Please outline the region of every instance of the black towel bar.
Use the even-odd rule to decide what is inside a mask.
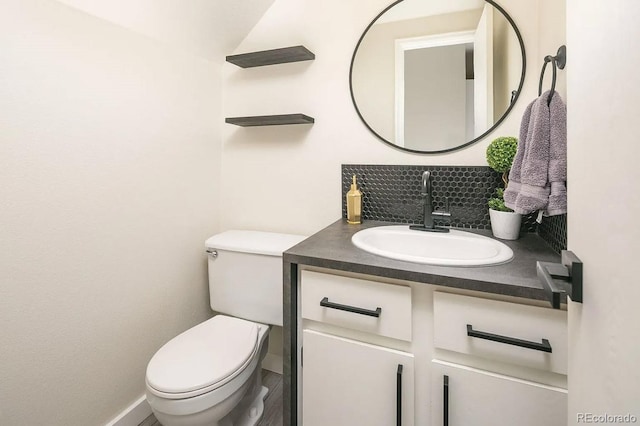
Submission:
[[[551,304],[554,309],[560,309],[563,294],[569,296],[573,302],[583,303],[583,263],[572,251],[562,250],[561,255],[561,263],[542,262],[538,261],[536,265],[537,275],[542,284]]]
[[[564,69],[566,62],[566,45],[561,45],[558,50],[556,56],[547,55],[544,59],[544,63],[540,75],[538,95],[540,96],[542,93],[542,88],[546,67],[549,62],[552,62],[553,66],[552,83],[547,103],[549,105],[553,96],[555,92],[557,69]]]

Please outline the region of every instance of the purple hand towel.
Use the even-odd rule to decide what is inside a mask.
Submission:
[[[567,213],[567,195],[566,191],[567,169],[567,115],[566,106],[559,94],[555,93],[552,99],[550,107],[550,153],[548,175],[548,180],[550,187],[550,193],[547,206],[544,212],[545,216],[551,216],[563,214]]]
[[[517,213],[526,214],[541,210],[548,216],[566,213],[566,107],[559,94],[555,93],[550,104],[547,105],[549,90],[530,104],[525,113],[521,127],[519,146],[510,175],[510,181],[505,194],[505,204]]]
[[[522,164],[527,143],[529,125],[531,121],[531,114],[532,108],[537,99],[529,104],[526,108],[522,118],[519,136],[517,151],[512,164],[508,178],[509,182],[504,194],[505,205],[513,210],[514,210],[517,196],[521,188],[521,174]]]

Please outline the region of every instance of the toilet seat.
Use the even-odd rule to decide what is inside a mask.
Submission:
[[[202,395],[222,386],[235,378],[250,364],[259,349],[258,324],[248,321],[222,315],[218,315],[178,335],[159,349],[148,364],[146,376],[147,387],[150,392],[160,397],[170,399],[181,399]]]

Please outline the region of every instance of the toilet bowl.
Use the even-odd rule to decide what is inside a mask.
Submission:
[[[261,385],[261,376],[259,366],[267,351],[269,326],[223,315],[219,315],[184,332],[167,343],[156,353],[148,364],[146,378],[146,390],[147,398],[158,420],[165,426],[198,426],[202,425],[221,426],[253,426],[260,420],[263,410],[263,400],[268,390]]]
[[[170,340],[155,353],[148,364],[145,378],[147,399],[157,419],[165,426],[255,426],[261,419],[268,390],[261,382],[261,364],[267,352],[270,325],[282,325],[282,252],[303,240],[304,236],[253,231],[227,231],[209,238],[205,243],[208,255],[210,302],[212,309],[220,314],[195,326]]]

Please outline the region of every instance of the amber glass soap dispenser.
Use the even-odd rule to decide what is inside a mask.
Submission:
[[[347,223],[352,224],[361,224],[362,207],[362,195],[361,191],[357,187],[356,177],[357,176],[353,175],[352,182],[350,190],[346,193],[347,217]]]

